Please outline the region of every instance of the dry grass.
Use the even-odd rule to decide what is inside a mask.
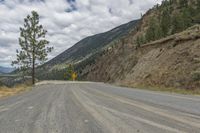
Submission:
[[[10,88],[3,86],[0,87],[0,97],[3,97],[15,95],[22,92],[30,90],[32,88],[28,85],[18,85],[12,88]]]

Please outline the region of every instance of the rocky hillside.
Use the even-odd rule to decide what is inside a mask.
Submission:
[[[191,89],[195,89],[200,87],[200,26],[196,25],[183,32],[179,33],[157,41],[146,44],[137,49],[136,49],[130,45],[128,49],[125,45],[119,45],[113,49],[106,53],[97,60],[95,64],[92,65],[85,68],[83,74],[86,80],[92,80],[97,81],[110,82],[119,84],[127,86],[155,86],[170,87]]]
[[[86,80],[109,82],[120,84],[127,86],[152,86],[193,89],[200,89],[200,41],[199,37],[200,33],[200,28],[197,24],[199,23],[199,6],[200,2],[196,0],[171,0],[169,1],[165,0],[160,6],[158,5],[147,12],[142,18],[136,29],[120,40],[116,42],[111,46],[100,56],[93,63],[88,65],[81,71],[80,75]]]

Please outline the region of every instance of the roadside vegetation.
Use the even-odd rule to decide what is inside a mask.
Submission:
[[[14,65],[19,66],[19,70],[23,72],[24,75],[26,73],[31,74],[32,78],[32,84],[35,84],[35,70],[37,66],[43,64],[47,59],[48,53],[50,53],[52,51],[53,47],[48,47],[46,46],[50,43],[45,38],[47,32],[39,22],[39,15],[37,12],[33,11],[32,11],[31,15],[28,15],[24,20],[24,27],[22,28],[20,28],[20,32],[19,43],[21,49],[16,51],[17,53],[17,59],[11,63]]]
[[[200,23],[199,18],[200,20],[200,14],[199,16],[200,8],[200,1],[198,0],[189,0],[191,1],[185,0],[164,0],[161,5],[162,6],[156,6],[151,10],[154,11],[158,11],[151,16],[148,21],[148,26],[146,30],[142,32],[137,36],[136,41],[138,47],[142,45],[143,44],[163,38],[173,34],[181,32],[185,30],[195,24]]]
[[[1,85],[0,88],[0,98],[3,97],[9,96],[13,96],[13,95],[21,93],[27,91],[31,90],[31,86],[30,83],[25,83],[27,84],[20,84],[13,87],[9,87]]]
[[[77,74],[74,69],[73,65],[70,64],[66,69],[66,72],[64,74],[64,80],[75,81],[76,80],[78,75]]]

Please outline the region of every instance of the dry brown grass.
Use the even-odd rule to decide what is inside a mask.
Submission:
[[[28,85],[18,85],[12,88],[10,88],[3,86],[0,87],[0,97],[3,97],[15,95],[22,92],[30,90],[32,88]]]

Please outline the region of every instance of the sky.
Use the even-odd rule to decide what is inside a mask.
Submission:
[[[53,52],[49,56],[49,60],[67,49],[85,37],[104,32],[109,30],[115,27],[133,20],[139,19],[147,10],[151,8],[156,4],[161,2],[163,0],[0,0],[0,66],[10,67],[12,62],[16,57],[16,49],[19,49],[18,39],[20,34],[18,29],[23,26],[23,22],[24,18],[34,10],[38,12],[40,16],[40,22],[48,32],[46,38],[50,41],[50,45],[54,47]]]

